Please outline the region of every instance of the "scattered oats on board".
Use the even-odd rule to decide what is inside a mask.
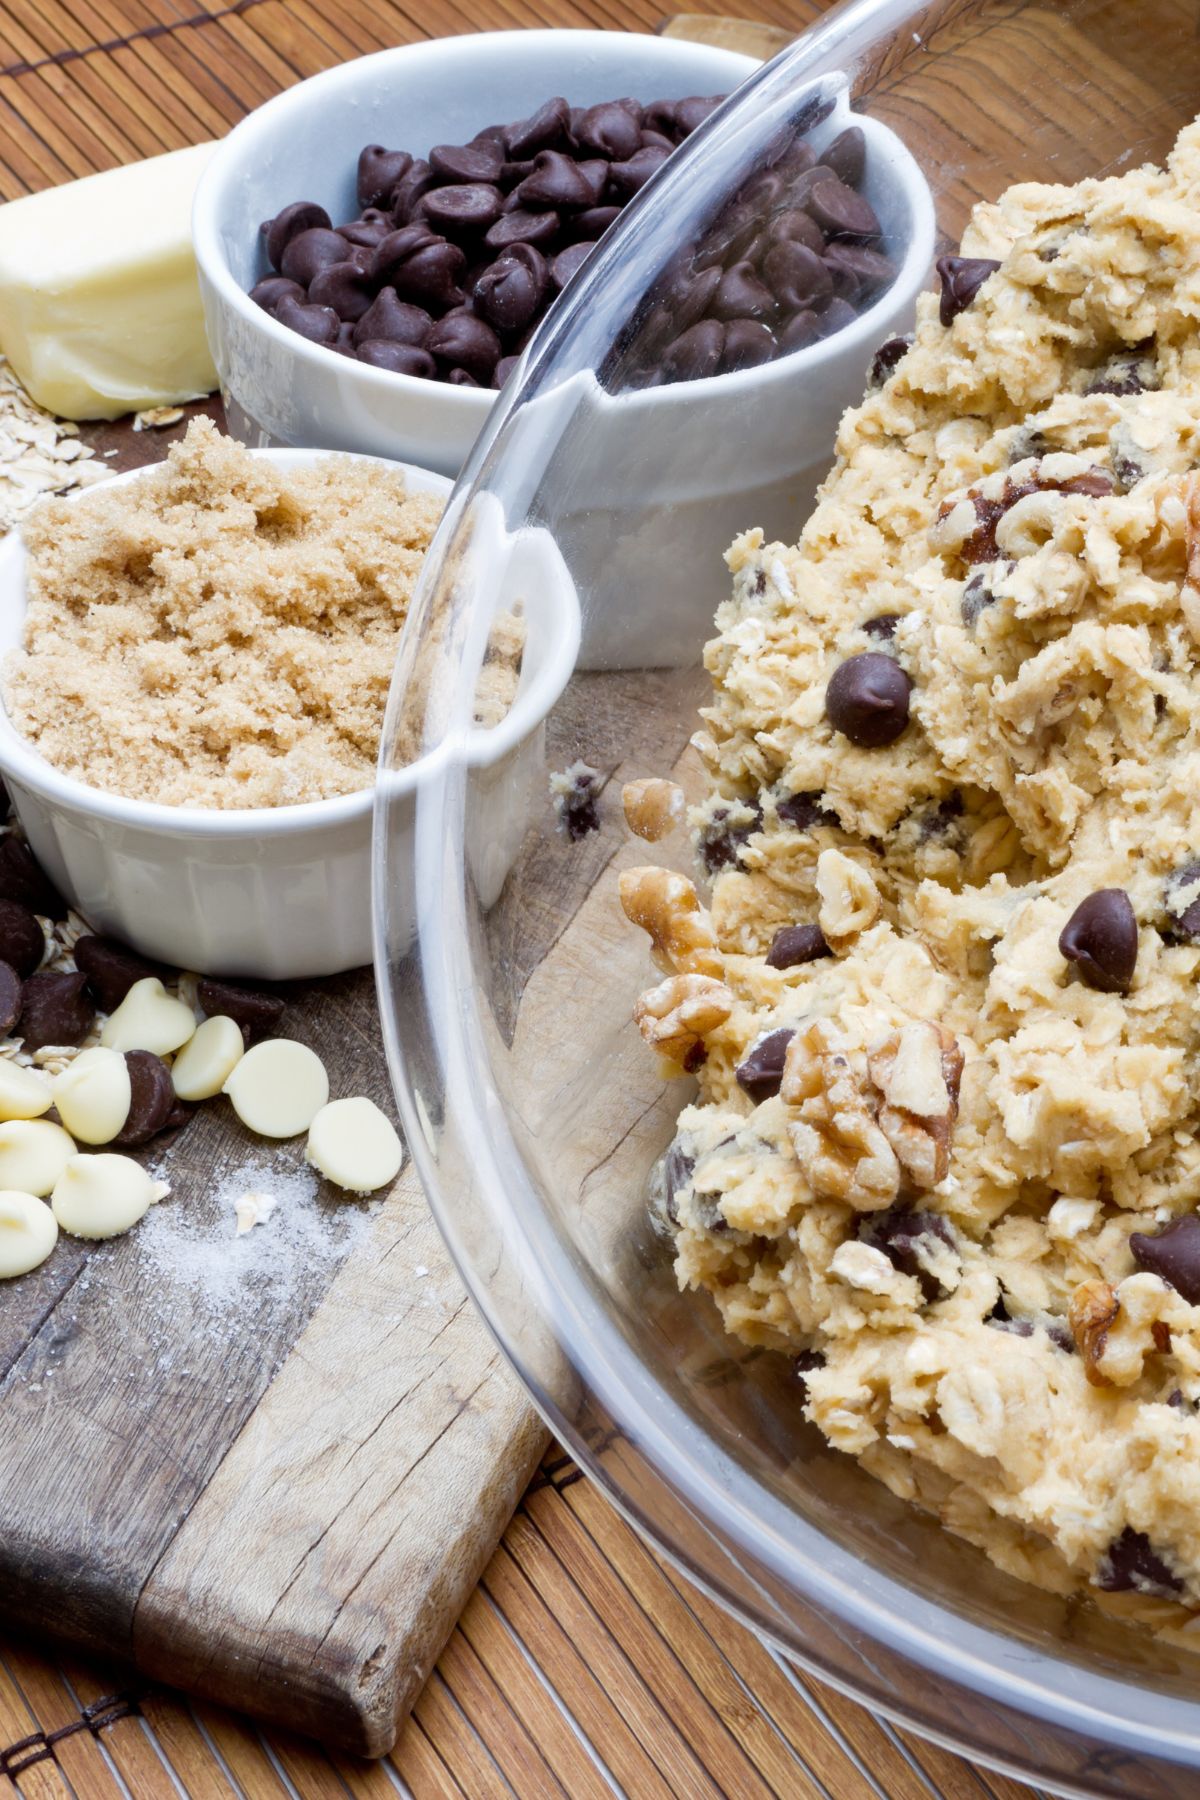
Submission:
[[[177,406],[169,406],[165,405],[146,409],[135,414],[132,427],[135,432],[165,429],[178,423],[184,418],[184,408]]]
[[[93,450],[79,441],[77,425],[59,420],[36,404],[24,390],[4,357],[0,355],[0,530],[9,530],[18,525],[35,501],[48,494],[63,495],[102,479],[111,472],[95,460]]]
[[[263,1191],[248,1191],[239,1195],[234,1202],[237,1223],[235,1236],[243,1237],[258,1225],[264,1224],[275,1210],[278,1203],[275,1197]]]

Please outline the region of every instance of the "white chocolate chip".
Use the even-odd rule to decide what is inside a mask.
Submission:
[[[124,1155],[109,1152],[75,1156],[67,1163],[54,1186],[51,1203],[55,1219],[63,1230],[79,1238],[104,1239],[121,1235],[139,1221],[152,1205],[170,1193],[166,1183],[156,1182],[136,1161]]]
[[[350,1192],[361,1194],[371,1193],[393,1181],[403,1164],[403,1146],[392,1124],[370,1099],[360,1096],[333,1101],[321,1108],[310,1126],[305,1158],[334,1184]]]
[[[186,1101],[199,1101],[219,1094],[243,1055],[245,1047],[241,1029],[230,1017],[216,1015],[203,1021],[175,1060],[171,1071],[174,1088],[178,1097]]]
[[[51,1087],[46,1078],[6,1057],[0,1060],[0,1120],[33,1119],[48,1111],[52,1103]]]
[[[307,1130],[328,1099],[329,1085],[324,1065],[310,1048],[293,1040],[276,1037],[254,1046],[241,1058],[222,1087],[240,1120],[250,1129],[266,1137],[281,1138],[294,1136]]]
[[[75,1143],[64,1128],[48,1120],[11,1120],[0,1125],[0,1188],[16,1190],[42,1197],[50,1193],[66,1165],[76,1154]]]
[[[147,977],[134,983],[121,1003],[106,1022],[101,1034],[101,1045],[122,1052],[137,1049],[147,1050],[162,1057],[172,1053],[188,1042],[196,1030],[195,1016],[188,1006],[167,994],[161,981],[155,977]]]
[[[58,1226],[49,1208],[38,1198],[23,1191],[0,1191],[0,1280],[31,1272],[48,1258],[57,1241]]]
[[[83,1051],[54,1078],[51,1087],[55,1104],[63,1124],[76,1140],[91,1145],[106,1144],[119,1134],[128,1117],[131,1100],[131,1080],[124,1055],[115,1050],[96,1046]]]

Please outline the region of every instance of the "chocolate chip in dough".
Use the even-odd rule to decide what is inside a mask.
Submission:
[[[35,974],[24,984],[18,1028],[26,1050],[31,1051],[50,1045],[78,1045],[93,1023],[94,1012],[86,993],[86,977],[81,973],[44,972]]]
[[[114,1012],[136,982],[151,977],[162,979],[167,972],[163,966],[143,958],[116,941],[97,935],[78,939],[72,952],[77,968],[86,978],[89,992],[99,1008],[108,1014]]]
[[[825,1357],[821,1352],[813,1350],[804,1350],[796,1354],[792,1360],[792,1369],[797,1381],[804,1391],[807,1399],[808,1376],[825,1366]]]
[[[819,925],[814,922],[783,927],[775,933],[765,960],[768,967],[783,970],[802,965],[832,955],[832,951]]]
[[[860,1230],[860,1240],[883,1253],[897,1270],[917,1279],[927,1304],[941,1296],[944,1290],[919,1258],[918,1252],[923,1245],[927,1253],[934,1251],[938,1243],[955,1249],[955,1236],[950,1223],[942,1214],[911,1209],[906,1203],[900,1203],[881,1213],[871,1215]]]
[[[896,628],[903,615],[896,613],[881,613],[863,622],[862,629],[866,635],[879,641],[890,641],[894,636]]]
[[[130,1080],[130,1107],[125,1123],[112,1142],[115,1147],[130,1148],[142,1145],[165,1129],[176,1102],[169,1068],[162,1058],[146,1050],[133,1050],[125,1053],[125,1061]]]
[[[876,351],[871,364],[868,380],[868,385],[873,388],[881,386],[890,376],[911,347],[913,340],[911,335],[898,335],[886,340]]]
[[[1156,1274],[1178,1292],[1191,1306],[1200,1303],[1200,1214],[1192,1212],[1165,1225],[1160,1231],[1151,1234],[1133,1233],[1129,1240],[1129,1250],[1139,1270]]]
[[[1167,882],[1164,898],[1168,909],[1168,921],[1164,929],[1168,942],[1188,942],[1200,939],[1200,891],[1181,913],[1175,913],[1172,904],[1173,894],[1194,884],[1200,885],[1200,862],[1193,862],[1176,871]]]
[[[818,826],[837,826],[839,822],[837,815],[823,805],[823,791],[817,790],[794,793],[776,801],[776,812],[779,820],[799,831],[806,831]]]
[[[554,807],[561,827],[570,841],[577,842],[600,829],[599,796],[603,784],[600,772],[583,763],[576,763],[568,773],[572,780],[554,793]]]
[[[1120,888],[1107,888],[1092,893],[1077,906],[1060,933],[1058,947],[1064,958],[1075,965],[1084,982],[1094,989],[1108,993],[1127,993],[1132,981],[1138,949],[1137,921],[1128,895]]]
[[[198,984],[197,996],[200,1007],[206,1016],[228,1016],[241,1028],[247,1046],[276,1030],[285,1009],[285,1000],[278,995],[212,978],[202,978]]]
[[[761,828],[762,812],[757,803],[752,803],[753,818],[739,825],[729,825],[729,807],[716,806],[699,832],[697,848],[708,873],[712,874],[722,868],[736,865],[740,852],[752,833]]]
[[[22,981],[16,969],[6,961],[0,961],[0,1034],[10,1032],[20,1015],[22,1005]]]
[[[956,256],[943,256],[937,260],[936,268],[941,284],[939,315],[942,326],[949,326],[958,315],[969,308],[987,278],[1000,267],[999,260]]]
[[[16,901],[0,899],[0,960],[12,967],[24,979],[38,969],[45,955],[46,941],[41,927],[32,911]]]
[[[968,631],[973,631],[982,612],[995,603],[996,597],[984,572],[978,570],[969,578],[964,587],[960,603],[960,611],[963,624]]]
[[[671,1224],[679,1225],[678,1197],[680,1192],[691,1180],[696,1166],[695,1157],[686,1150],[681,1140],[677,1138],[671,1144],[665,1154],[662,1165],[662,1190],[664,1210]]]
[[[265,246],[269,260],[276,270],[281,270],[284,253],[292,240],[303,232],[313,229],[330,230],[331,222],[328,213],[316,203],[300,201],[286,206],[271,220],[264,224]]]
[[[10,831],[0,841],[0,897],[17,901],[34,912],[57,920],[65,918],[67,910],[65,903],[52,885],[25,842]]]
[[[787,1048],[795,1034],[793,1029],[784,1027],[769,1032],[752,1045],[746,1057],[735,1069],[735,1078],[755,1104],[777,1095],[781,1087]]]
[[[912,682],[893,657],[877,652],[864,652],[847,659],[836,669],[826,689],[825,712],[832,726],[859,748],[878,748],[896,742],[908,724]]]
[[[1099,1565],[1094,1578],[1094,1585],[1108,1592],[1134,1591],[1152,1597],[1175,1598],[1183,1591],[1183,1583],[1152,1545],[1147,1535],[1127,1525],[1109,1547]]]

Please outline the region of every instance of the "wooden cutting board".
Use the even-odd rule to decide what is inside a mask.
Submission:
[[[142,1672],[362,1754],[386,1752],[528,1481],[546,1438],[467,1298],[442,1244],[410,1164],[386,1197],[348,1203],[326,1186],[303,1195],[302,1145],[263,1146],[220,1100],[206,1104],[160,1159],[174,1194],[128,1237],[91,1249],[64,1239],[42,1270],[0,1291],[0,1614],[15,1627],[127,1660]],[[293,988],[282,1030],[310,1044],[326,1062],[334,1095],[366,1093],[393,1115],[370,970]],[[181,430],[135,434],[125,424],[87,431],[115,469],[158,458]],[[279,1210],[245,1239],[234,1238],[233,1197],[244,1188],[278,1193]]]

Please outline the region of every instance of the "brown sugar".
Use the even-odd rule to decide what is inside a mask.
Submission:
[[[369,462],[329,458],[303,470],[281,470],[197,418],[163,464],[135,482],[93,492],[81,501],[48,500],[34,510],[23,530],[29,555],[28,608],[22,648],[11,653],[4,673],[5,704],[14,725],[56,769],[89,785],[143,801],[217,809],[289,805],[354,792],[372,785],[393,662],[417,577],[442,509],[441,497],[407,491],[403,474]]]

